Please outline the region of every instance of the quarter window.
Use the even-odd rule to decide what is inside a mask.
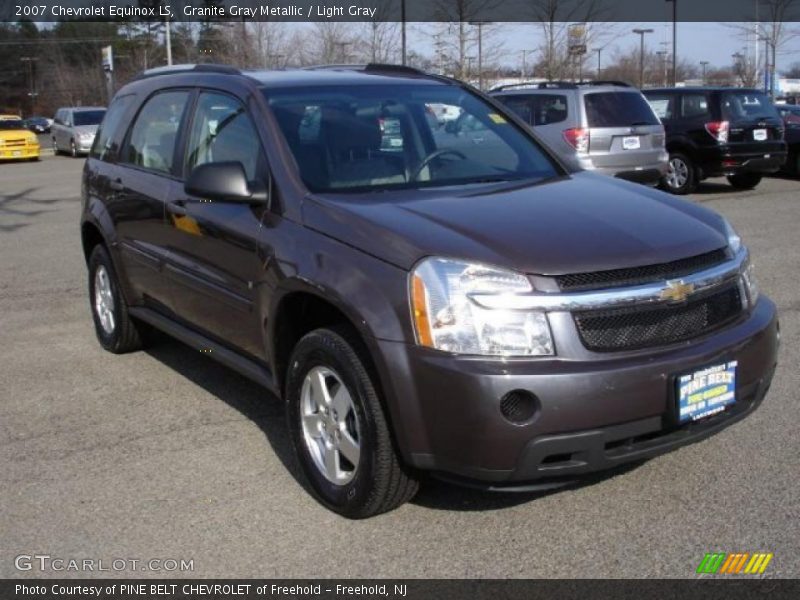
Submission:
[[[226,95],[213,93],[202,93],[199,98],[187,149],[186,166],[188,172],[200,165],[215,162],[239,162],[244,167],[248,180],[252,181],[256,179],[258,166],[262,155],[260,142],[253,123],[240,102]]]
[[[682,117],[687,118],[704,117],[709,115],[709,111],[708,102],[705,94],[684,94],[682,97]]]
[[[133,126],[124,156],[124,162],[162,173],[171,173],[177,134],[189,96],[187,91],[161,92],[148,100],[140,112]]]
[[[115,136],[123,119],[135,96],[127,95],[115,99],[109,108],[97,132],[90,154],[91,157],[105,160],[110,153],[113,155],[116,149],[111,147]]]
[[[674,97],[670,94],[647,94],[646,98],[657,116],[661,119],[669,119],[673,118],[674,112]]]

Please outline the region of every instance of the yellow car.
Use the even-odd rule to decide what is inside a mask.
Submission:
[[[15,115],[0,115],[0,161],[5,160],[38,160],[40,153],[40,145],[37,136],[28,130],[20,117]]]

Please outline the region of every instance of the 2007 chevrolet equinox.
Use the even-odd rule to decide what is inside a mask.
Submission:
[[[424,471],[461,483],[495,489],[540,489],[574,482],[582,474],[652,457],[715,433],[750,414],[765,396],[776,366],[779,334],[775,305],[758,292],[747,248],[726,220],[711,210],[636,184],[584,172],[569,172],[523,123],[495,101],[454,80],[394,66],[335,67],[273,72],[245,72],[210,64],[148,71],[115,94],[84,169],[81,233],[89,274],[89,294],[97,337],[104,348],[117,354],[141,348],[150,327],[162,330],[253,379],[284,399],[294,448],[313,492],[327,508],[356,519],[389,510],[413,498]],[[448,128],[437,119],[443,108],[473,122],[468,135]],[[703,469],[702,463],[687,462],[686,469]]]

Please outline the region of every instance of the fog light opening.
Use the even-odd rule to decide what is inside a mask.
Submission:
[[[515,425],[526,424],[532,421],[538,413],[540,409],[540,402],[536,395],[526,390],[514,390],[505,394],[500,400],[499,406],[501,414],[506,420]]]

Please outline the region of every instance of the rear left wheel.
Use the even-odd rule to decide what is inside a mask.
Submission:
[[[286,385],[287,416],[295,450],[303,471],[317,499],[328,508],[348,518],[365,518],[391,510],[410,500],[418,490],[418,483],[402,464],[394,446],[378,392],[357,339],[347,328],[313,330],[300,340],[292,353]]]
[[[742,190],[747,190],[755,188],[760,182],[762,178],[762,175],[754,173],[740,173],[742,174],[732,175],[727,177],[728,181],[734,188]]]
[[[128,312],[127,305],[120,291],[117,275],[109,255],[104,246],[98,244],[92,251],[89,261],[89,295],[97,338],[103,348],[113,353],[125,353],[141,349],[145,326],[133,320]]]

